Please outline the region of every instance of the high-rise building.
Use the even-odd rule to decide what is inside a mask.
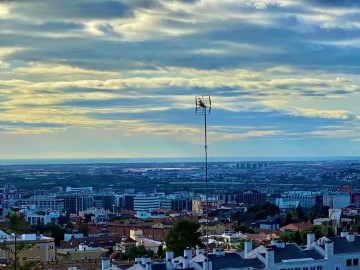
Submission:
[[[266,202],[266,193],[263,193],[255,190],[251,190],[251,191],[242,192],[238,194],[237,203],[242,203],[248,206],[255,204],[261,204]]]
[[[77,214],[79,211],[83,211],[93,207],[93,197],[92,195],[80,194],[68,194],[64,193],[57,196],[57,198],[62,199],[63,199],[64,203],[64,209],[69,213],[73,213]]]

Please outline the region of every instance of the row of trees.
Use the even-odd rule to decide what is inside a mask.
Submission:
[[[315,238],[318,239],[324,236],[329,237],[334,237],[335,235],[334,227],[330,226],[322,225],[314,225],[309,228],[300,232],[301,231],[297,231],[293,233],[288,234],[284,234],[279,237],[281,241],[288,242],[294,242],[300,245],[302,245],[306,244],[307,240],[307,234],[309,233],[313,233],[315,234]]]

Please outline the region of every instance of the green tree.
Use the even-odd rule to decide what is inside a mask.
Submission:
[[[243,233],[245,233],[247,230],[248,229],[247,226],[243,225],[233,225],[232,229],[237,232],[239,232],[239,231]]]
[[[88,237],[90,230],[90,228],[88,224],[84,223],[80,225],[78,229],[79,233],[83,233],[85,237]]]
[[[165,256],[165,252],[163,246],[164,245],[160,245],[158,248],[157,255],[160,260]]]
[[[122,259],[134,259],[138,257],[153,257],[154,253],[152,250],[148,249],[146,249],[144,245],[140,245],[138,246],[130,246],[126,252],[122,255]]]
[[[294,222],[293,217],[291,211],[287,211],[285,217],[284,221],[284,225],[287,225]]]
[[[299,245],[303,244],[302,243],[302,240],[300,231],[298,229],[294,234],[294,242]]]
[[[279,239],[284,242],[291,243],[289,242],[294,242],[294,239],[295,233],[290,233],[286,234],[283,234],[279,236]]]
[[[297,208],[296,207],[297,216],[300,221],[305,221],[305,214],[303,209],[300,204],[299,204]]]
[[[241,240],[240,241],[236,248],[237,248],[238,251],[240,251],[244,250],[245,246],[245,242],[247,242],[250,240],[243,239]],[[252,242],[252,245],[253,249],[257,247],[258,245],[256,241],[254,240],[250,241]]]
[[[167,249],[173,251],[177,256],[181,254],[185,248],[190,247],[203,246],[200,239],[201,233],[197,231],[200,227],[200,224],[193,221],[183,220],[175,223],[169,232],[165,239]]]
[[[9,234],[10,241],[4,241],[0,243],[0,249],[8,252],[14,255],[14,259],[13,266],[15,270],[18,269],[18,255],[22,252],[32,247],[35,244],[27,244],[22,240],[18,238],[23,234],[31,231],[30,225],[25,221],[25,216],[19,213],[20,208],[12,208],[13,213],[8,216],[9,220],[9,227],[3,231]]]
[[[55,241],[55,245],[57,246],[61,246],[60,245],[61,240],[64,240],[64,235],[66,231],[66,230],[59,226],[52,223],[50,223],[46,225],[44,235],[49,237],[53,237]]]

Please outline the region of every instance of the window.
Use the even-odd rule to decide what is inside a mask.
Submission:
[[[355,266],[356,264],[356,267],[359,263],[359,259],[357,258],[355,259],[353,259],[353,265]]]
[[[29,257],[30,260],[33,260],[35,258],[33,257]]]
[[[336,267],[336,270],[340,270],[340,267]]]
[[[352,266],[352,260],[351,259],[347,259],[346,262],[346,266]]]
[[[27,258],[28,257],[23,257],[23,260],[26,260]]]
[[[322,270],[324,268],[321,266],[317,266],[316,270],[317,269],[318,270]]]
[[[41,260],[41,257],[39,256],[37,256],[37,260]]]
[[[40,251],[41,247],[39,246],[37,246],[37,251]]]

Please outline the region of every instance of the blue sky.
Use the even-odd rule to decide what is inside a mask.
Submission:
[[[194,95],[211,95],[214,108],[208,118],[209,155],[214,157],[331,156],[360,156],[360,2],[349,0],[127,0],[116,1],[94,0],[50,1],[46,0],[18,1],[0,1],[0,158],[60,158],[197,157],[203,154],[203,119],[194,114]]]

